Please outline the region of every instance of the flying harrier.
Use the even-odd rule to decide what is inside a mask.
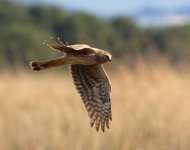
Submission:
[[[64,53],[62,57],[57,59],[45,61],[39,61],[31,62],[30,64],[33,71],[38,71],[66,64],[70,64],[70,68],[72,76],[75,86],[79,93],[81,97],[90,118],[90,122],[91,128],[95,124],[96,129],[98,132],[100,125],[103,132],[104,132],[105,124],[109,130],[109,120],[112,120],[111,107],[110,94],[111,90],[111,86],[108,78],[103,68],[102,64],[111,61],[111,55],[109,52],[96,48],[94,48],[84,44],[77,44],[75,45],[63,44],[59,37],[57,42],[55,42],[52,37],[50,44],[46,44],[50,47],[54,49]]]

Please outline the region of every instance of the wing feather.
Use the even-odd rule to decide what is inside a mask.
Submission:
[[[109,127],[109,120],[112,120],[111,109],[111,105],[110,96],[111,88],[110,83],[103,69],[102,65],[71,65],[71,72],[74,82],[76,88],[80,94],[86,109],[90,118],[90,123],[92,127],[95,123],[95,127],[98,132],[100,125],[103,132],[105,127],[105,124],[108,129]]]
[[[86,54],[90,53],[96,50],[96,49],[93,48],[88,45],[84,44],[77,44],[73,45],[65,44],[67,45],[63,44],[63,43],[60,38],[58,38],[58,42],[56,42],[52,37],[51,40],[49,44],[46,44],[51,48],[57,50],[61,52],[69,53],[74,52],[77,54],[85,53]]]

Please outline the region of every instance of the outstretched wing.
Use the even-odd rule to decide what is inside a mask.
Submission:
[[[94,51],[94,48],[92,48],[88,45],[84,44],[77,44],[73,45],[65,44],[67,45],[63,44],[63,43],[60,38],[58,38],[58,42],[56,42],[52,37],[51,40],[49,44],[47,44],[48,46],[52,48],[61,52],[63,52],[68,53],[73,52],[77,53],[77,50],[80,54],[81,52],[86,53],[88,53]]]
[[[100,124],[101,126],[102,131],[104,131],[105,125],[109,128],[109,120],[112,120],[111,109],[111,104],[110,97],[111,87],[108,79],[103,69],[102,65],[71,65],[71,72],[74,82],[76,88],[80,94],[87,111],[90,118],[90,123],[92,127],[95,124],[97,132],[99,129]]]

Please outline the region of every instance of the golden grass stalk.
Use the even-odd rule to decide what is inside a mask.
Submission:
[[[182,72],[178,71],[167,65],[148,66],[140,63],[136,70],[131,70],[124,66],[122,66],[112,73],[111,69],[108,73],[112,84],[112,106],[113,120],[110,124],[110,129],[104,133],[96,132],[94,128],[90,129],[89,119],[86,111],[78,94],[74,88],[71,77],[66,74],[50,74],[49,71],[38,73],[21,73],[16,76],[6,73],[0,75],[0,149],[3,150],[68,150],[103,150],[107,149],[112,150],[160,150],[173,149],[185,150],[190,149],[190,71]]]

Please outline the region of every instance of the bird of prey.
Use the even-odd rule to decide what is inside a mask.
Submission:
[[[109,120],[112,120],[111,107],[110,95],[111,91],[111,87],[110,82],[103,68],[102,64],[111,61],[112,55],[108,52],[101,49],[95,48],[85,44],[76,44],[74,45],[64,44],[59,37],[57,42],[51,37],[51,42],[47,45],[53,49],[57,50],[64,53],[64,55],[58,59],[43,61],[36,61],[29,63],[33,71],[38,71],[66,64],[69,64],[74,84],[79,93],[87,111],[90,119],[90,123],[91,127],[95,124],[96,129],[98,132],[100,125],[103,133],[105,129],[105,124],[109,130]]]

